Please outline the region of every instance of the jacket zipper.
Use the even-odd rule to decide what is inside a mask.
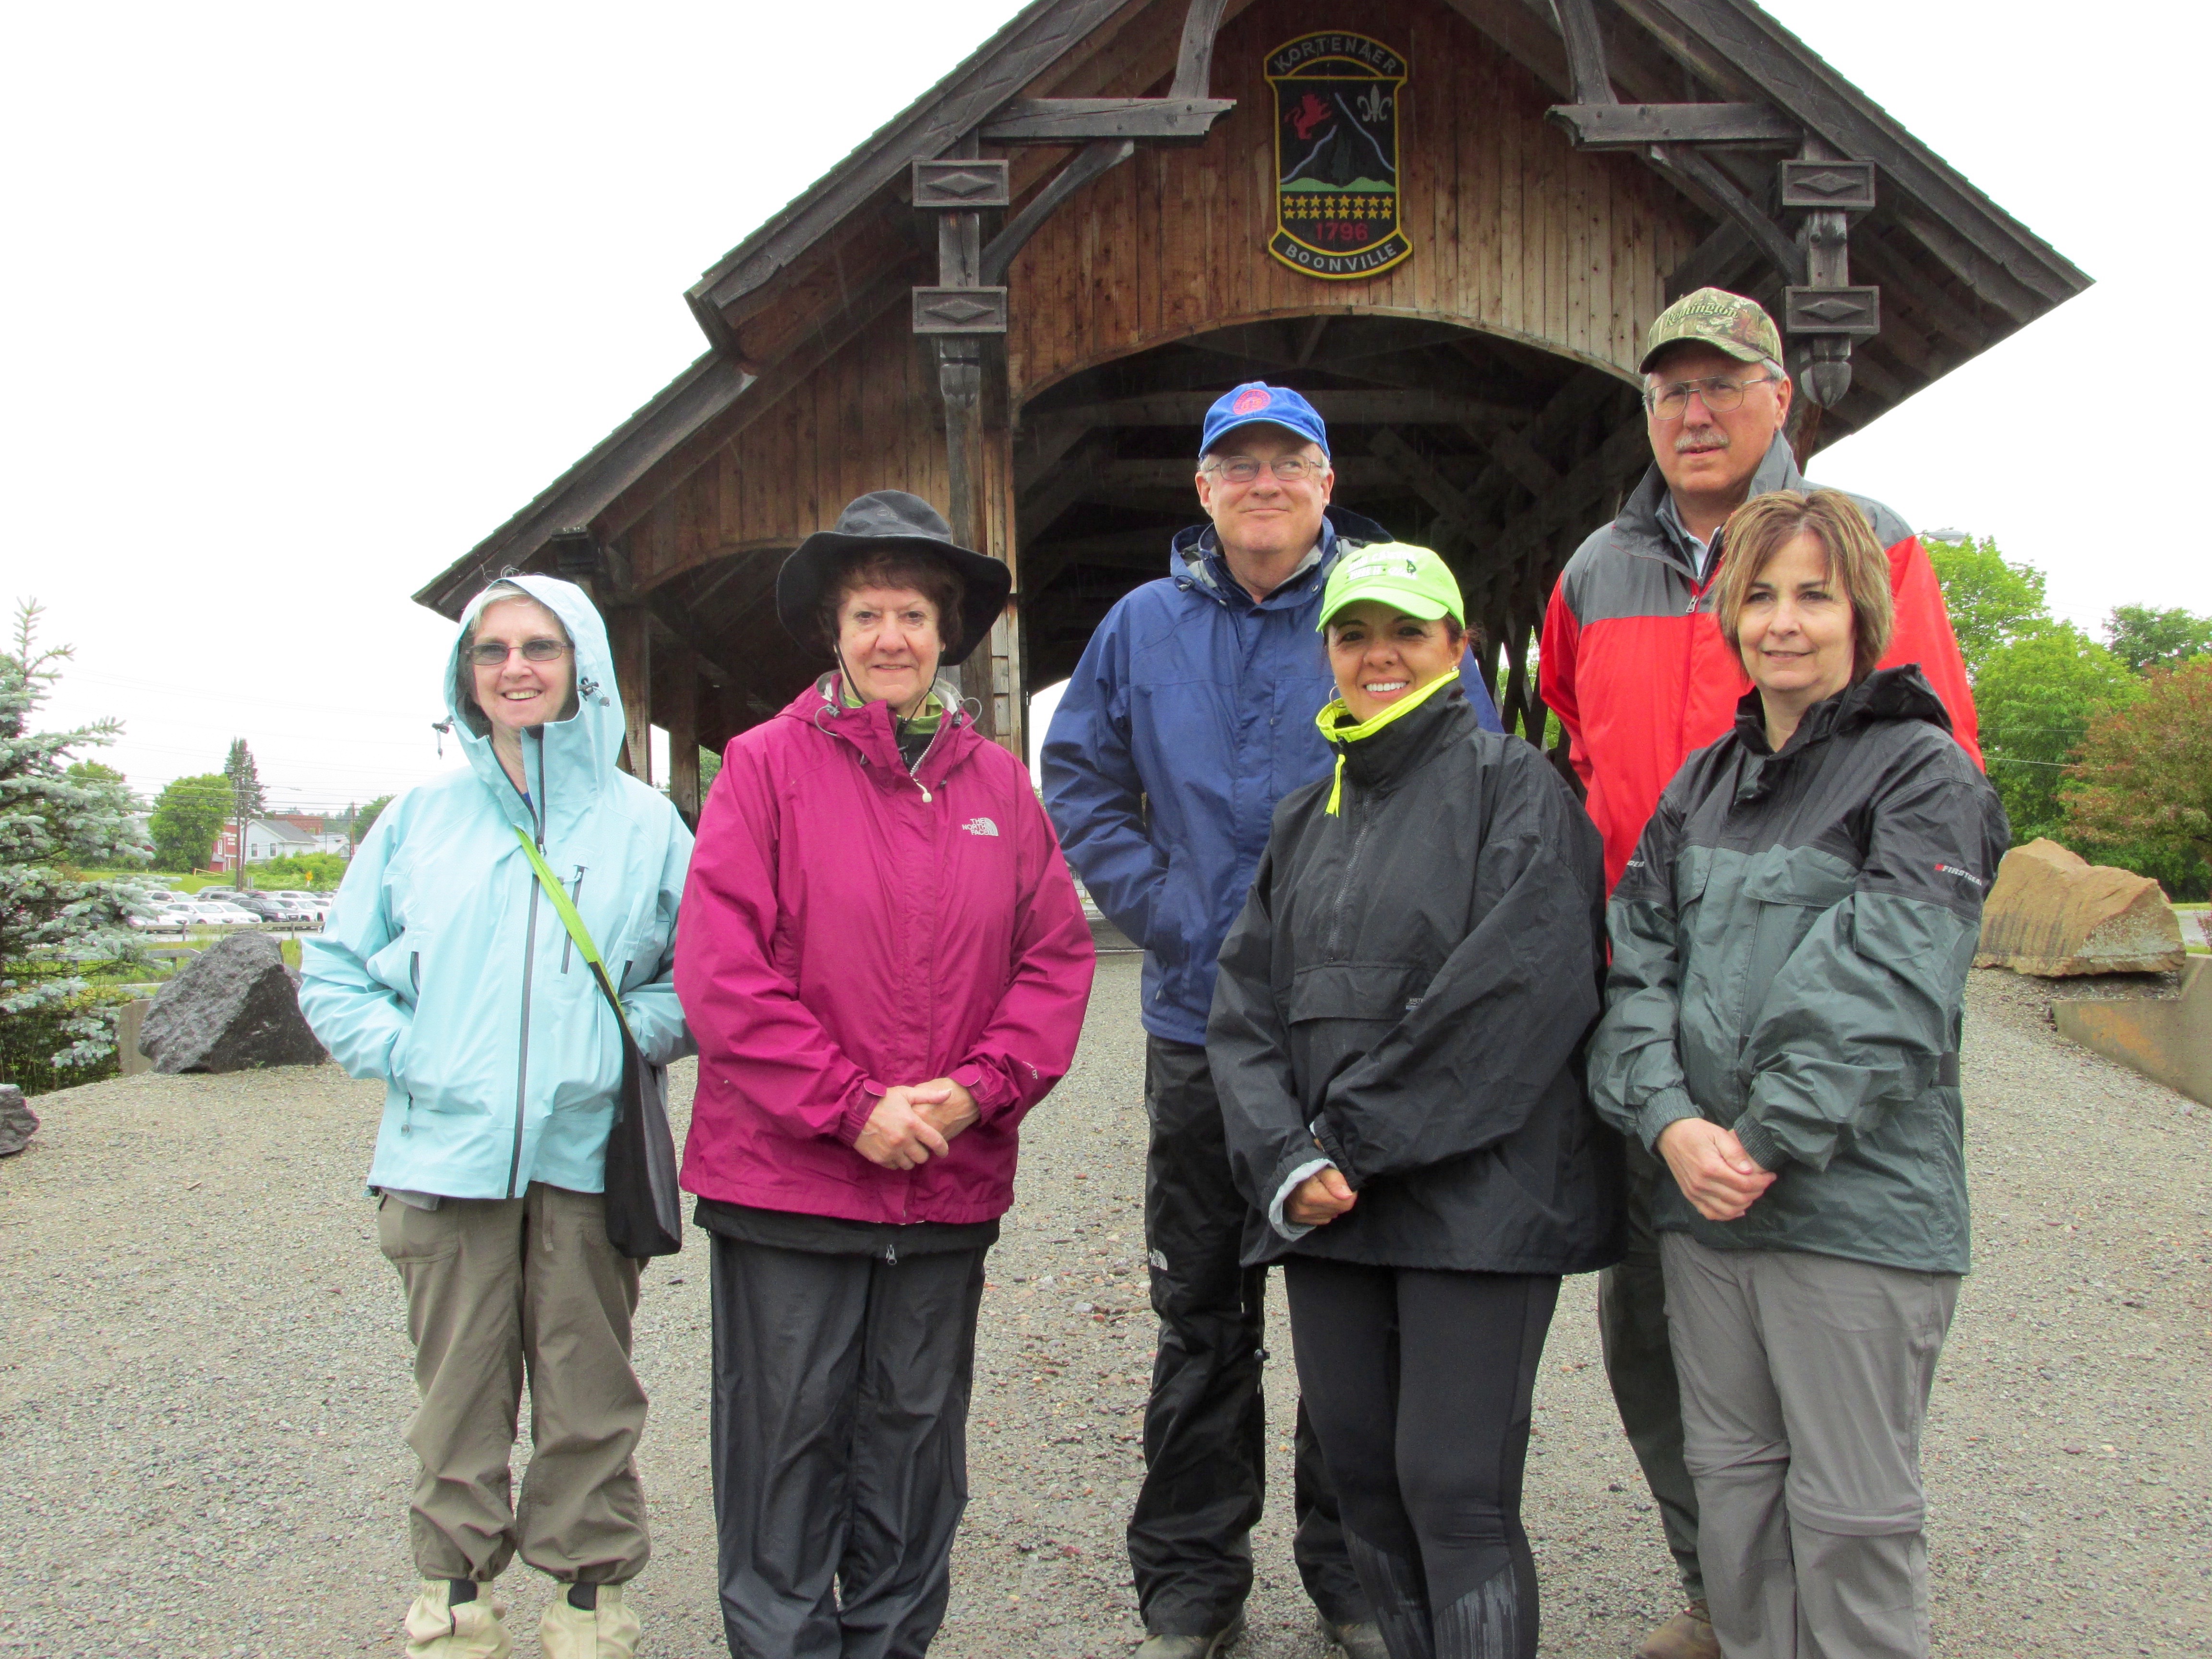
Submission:
[[[420,951],[410,952],[410,983],[413,993],[418,1003],[420,995]]]
[[[1335,898],[1328,936],[1332,959],[1341,958],[1356,874],[1372,822],[1371,805],[1362,790],[1359,796],[1346,802],[1345,810],[1356,819],[1351,842]]]
[[[525,870],[529,878],[529,906],[526,923],[520,1024],[517,1093],[507,1197],[520,1196],[516,1191],[526,1121],[528,1048],[535,932],[541,890],[533,872]],[[545,789],[542,728],[536,734],[538,756],[538,789],[531,799],[536,843],[542,857],[544,844]]]
[[[578,866],[572,887],[571,903],[580,909],[580,889],[585,872],[585,866]],[[564,975],[569,972],[573,939],[567,937],[565,927],[562,971]]]

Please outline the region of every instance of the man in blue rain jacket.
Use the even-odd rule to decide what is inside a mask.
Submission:
[[[1060,702],[1042,751],[1044,798],[1068,860],[1101,911],[1146,950],[1142,983],[1150,1140],[1146,1200],[1153,1306],[1162,1322],[1145,1431],[1146,1474],[1127,1534],[1147,1638],[1137,1659],[1210,1659],[1236,1639],[1254,1573],[1248,1535],[1261,1513],[1265,1428],[1261,1385],[1264,1271],[1239,1267],[1244,1206],[1230,1173],[1219,1109],[1203,1048],[1219,949],[1249,891],[1278,800],[1330,769],[1313,716],[1336,692],[1316,622],[1328,575],[1345,548],[1391,538],[1379,525],[1329,504],[1334,479],[1323,420],[1297,392],[1254,382],[1231,389],[1207,413],[1195,482],[1210,522],[1174,537],[1168,574],[1121,599],[1093,635]],[[1346,1558],[1333,1497],[1301,1410],[1297,1432],[1296,1557],[1329,1640],[1356,1659],[1382,1659],[1385,1650]],[[1466,691],[1485,726],[1499,729],[1486,686],[1469,664]]]

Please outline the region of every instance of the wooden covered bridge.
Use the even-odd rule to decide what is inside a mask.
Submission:
[[[1129,587],[1164,573],[1169,534],[1195,520],[1194,435],[1206,404],[1235,382],[1261,377],[1306,391],[1330,422],[1339,501],[1445,553],[1464,582],[1511,722],[1543,730],[1527,649],[1559,565],[1647,465],[1635,368],[1644,329],[1668,299],[1707,283],[1754,294],[1782,321],[1801,387],[1800,455],[1851,431],[2085,287],[2089,279],[1959,175],[1748,0],[1036,0],[967,61],[711,268],[687,295],[708,349],[525,508],[416,595],[447,616],[504,569],[550,570],[588,583],[612,622],[635,771],[647,770],[648,724],[670,732],[673,798],[696,816],[698,752],[774,712],[820,666],[782,636],[767,602],[781,558],[865,489],[902,487],[939,505],[961,538],[1013,567],[1008,615],[963,672],[991,733],[1019,746],[1029,693],[1065,677],[1105,610]]]

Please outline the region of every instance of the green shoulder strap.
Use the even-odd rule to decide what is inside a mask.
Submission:
[[[517,825],[514,832],[542,886],[554,905],[569,936],[591,969],[626,1034],[629,1029],[618,995],[585,924],[565,889],[543,858],[526,831]]]

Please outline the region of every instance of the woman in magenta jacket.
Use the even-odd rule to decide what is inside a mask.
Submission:
[[[1010,590],[1006,565],[953,545],[943,519],[916,496],[886,490],[862,496],[788,558],[777,580],[778,614],[796,638],[827,647],[837,664],[780,714],[732,741],[704,809],[675,948],[677,986],[702,1058],[682,1180],[713,1243],[713,1456],[725,1630],[732,1655],[921,1656],[944,1616],[952,1540],[966,1496],[964,1431],[985,1254],[1012,1200],[1020,1120],[1068,1068],[1079,1034],[1095,963],[1090,932],[1050,826],[1016,757],[976,733],[952,684],[935,679],[987,635]]]

